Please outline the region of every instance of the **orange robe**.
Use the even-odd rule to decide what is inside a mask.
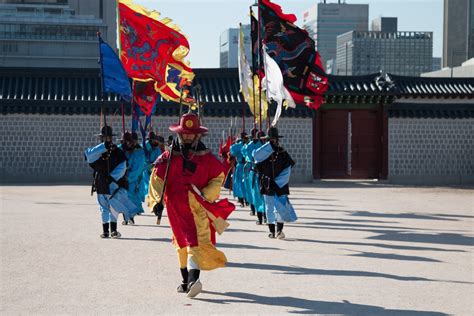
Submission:
[[[168,173],[168,178],[164,198],[169,222],[173,232],[173,241],[177,249],[181,268],[186,267],[188,256],[203,270],[210,270],[225,266],[227,260],[224,254],[215,247],[215,231],[207,212],[211,212],[214,216],[226,219],[236,207],[225,199],[215,203],[220,194],[221,185],[224,179],[224,166],[209,150],[205,149],[197,152],[189,151],[190,160],[196,164],[196,169],[193,173],[183,167],[183,158],[180,152],[173,151],[173,155]],[[167,150],[158,159],[150,180],[149,193],[149,199],[151,208],[160,201],[166,167],[170,155]],[[202,197],[193,190],[192,184],[201,192]]]

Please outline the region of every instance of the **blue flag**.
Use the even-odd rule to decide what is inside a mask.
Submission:
[[[99,36],[100,56],[101,73],[102,77],[103,87],[103,92],[115,93],[121,96],[123,100],[130,102],[132,99],[132,93],[131,88],[130,81],[123,67],[121,62],[116,54],[110,46]]]

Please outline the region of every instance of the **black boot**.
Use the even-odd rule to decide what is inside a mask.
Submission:
[[[177,292],[180,293],[186,293],[187,291],[188,286],[188,282],[189,274],[187,268],[184,268],[180,269],[180,271],[183,279],[182,283],[179,287],[178,285]]]
[[[100,235],[101,238],[109,238],[109,223],[104,223],[102,224],[103,228],[103,234]]]
[[[285,238],[285,234],[283,232],[284,223],[277,222],[277,233],[276,238],[280,239],[284,239]]]
[[[270,233],[268,236],[270,238],[275,238],[275,224],[268,224],[269,229]]]
[[[111,237],[114,238],[120,238],[121,236],[121,235],[117,230],[117,223],[115,222],[110,222],[111,232]]]
[[[251,208],[250,215],[255,216],[256,211],[254,205],[251,204],[250,207]]]
[[[265,225],[267,222],[267,218],[265,210],[263,213],[263,221]]]
[[[244,199],[242,198],[238,198],[238,202],[239,202],[241,207],[244,207]]]
[[[202,290],[202,285],[199,279],[200,274],[200,270],[196,269],[192,269],[189,271],[188,280],[188,288],[187,297],[193,298],[194,297],[198,295]]]
[[[263,214],[265,214],[261,212],[257,212],[257,215],[258,219],[256,223],[258,225],[262,225],[263,219]]]

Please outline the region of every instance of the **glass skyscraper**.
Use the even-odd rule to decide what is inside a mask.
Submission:
[[[422,73],[431,71],[433,67],[433,32],[409,32],[351,31],[337,37],[337,58],[336,75],[362,75],[375,73],[381,70],[394,74],[410,76],[418,76]]]
[[[444,0],[444,12],[443,35],[443,67],[454,67],[459,66],[466,60],[474,57],[474,0]]]
[[[339,3],[328,3],[324,2],[315,5],[303,13],[303,26],[308,32],[315,42],[316,48],[319,52],[322,58],[324,67],[332,58],[333,62],[336,58],[337,36],[352,30],[359,31],[368,31],[368,26],[369,6],[365,4],[350,4],[338,2]]]
[[[240,28],[230,28],[221,33],[220,40],[220,68],[237,68],[238,66],[239,35]],[[251,45],[250,29],[250,25],[242,25],[244,36],[244,41],[245,53],[249,63],[251,64],[251,55],[250,51]]]

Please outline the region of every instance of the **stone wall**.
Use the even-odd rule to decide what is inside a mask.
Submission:
[[[1,182],[6,183],[22,182],[35,183],[53,182],[74,183],[84,183],[91,180],[92,173],[84,159],[83,153],[84,149],[97,143],[97,139],[94,135],[100,132],[100,116],[86,115],[40,115],[10,114],[0,116],[0,132],[3,136],[0,148],[0,166]],[[296,162],[293,172],[292,181],[299,182],[306,182],[311,181],[312,169],[312,118],[282,118],[279,125],[280,133],[286,137],[282,139],[282,145],[286,147]],[[210,133],[203,141],[216,155],[223,130],[228,131],[231,119],[223,117],[206,117],[203,124],[210,129]],[[154,128],[166,138],[171,134],[168,128],[170,124],[177,122],[177,117],[162,117],[153,119]],[[115,133],[120,134],[122,130],[121,115],[108,116],[108,124],[112,124]],[[247,132],[251,131],[250,118],[246,118]],[[130,117],[126,117],[126,125],[130,126]],[[242,121],[238,120],[239,127]]]
[[[473,137],[474,119],[430,119],[390,118],[389,123],[389,181],[393,183],[436,184],[449,184],[470,183],[474,182],[474,142]]]

